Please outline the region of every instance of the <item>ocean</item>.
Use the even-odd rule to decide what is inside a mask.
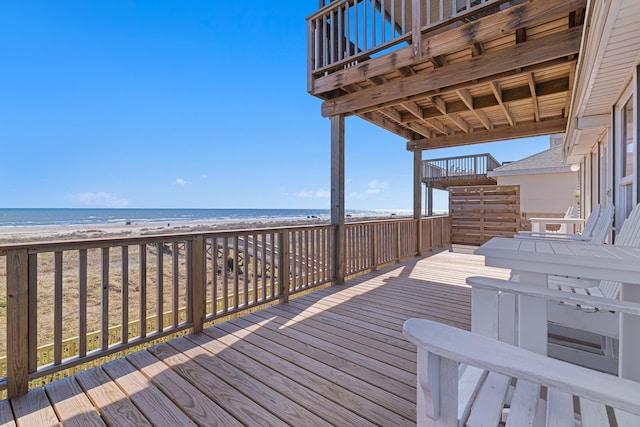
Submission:
[[[221,220],[244,221],[274,219],[292,219],[315,218],[327,221],[330,217],[330,209],[143,209],[121,208],[114,209],[104,208],[95,209],[91,208],[0,208],[0,227],[64,226],[69,225],[116,224],[156,222],[169,223]],[[411,215],[411,210],[347,210],[346,215],[352,218],[406,216]]]

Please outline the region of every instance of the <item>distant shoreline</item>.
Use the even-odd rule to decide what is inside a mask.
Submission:
[[[287,226],[326,225],[330,223],[329,218],[271,218],[267,219],[189,221],[181,221],[173,223],[159,222],[143,222],[127,224],[97,224],[73,225],[0,227],[0,244],[4,244],[60,240],[95,239],[109,237],[134,237],[150,235],[216,231],[223,230],[265,228]],[[406,219],[411,217],[404,215],[390,215],[386,216],[360,217],[347,217],[346,222],[396,219]]]

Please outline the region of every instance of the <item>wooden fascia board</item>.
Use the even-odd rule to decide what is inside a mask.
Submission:
[[[532,122],[497,128],[490,130],[481,130],[468,133],[459,132],[454,135],[416,140],[407,142],[407,151],[434,149],[466,145],[536,136],[546,135],[556,133],[565,132],[567,121],[566,117],[538,122]]]
[[[462,49],[475,43],[481,43],[491,40],[497,34],[501,34],[550,20],[557,16],[561,16],[577,9],[585,7],[587,0],[547,0],[536,2],[528,2],[491,15],[487,17],[461,26],[437,35],[425,34],[421,43],[422,51],[416,56],[413,51],[413,46],[409,46],[398,49],[392,53],[365,61],[358,65],[334,72],[326,76],[314,78],[309,92],[317,95],[338,89],[348,84],[395,71],[400,68],[412,66],[434,57]]]
[[[352,114],[358,110],[377,106],[392,102],[400,103],[406,101],[408,97],[446,87],[453,86],[476,79],[480,79],[512,70],[575,54],[579,51],[582,27],[576,27],[565,32],[554,34],[480,56],[471,60],[454,64],[379,86],[370,88],[323,102],[321,111],[323,116],[327,117],[339,114]]]

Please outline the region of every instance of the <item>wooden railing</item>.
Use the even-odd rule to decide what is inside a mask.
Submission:
[[[87,366],[161,339],[189,331],[199,332],[205,323],[269,303],[288,300],[289,295],[335,282],[335,225],[260,229],[121,238],[0,245],[0,286],[6,283],[6,302],[6,318],[0,320],[6,327],[6,347],[0,346],[0,391],[6,390],[11,397],[26,393],[29,382],[47,381],[73,373],[79,365]],[[345,225],[345,262],[347,273],[351,277],[419,254],[449,242],[449,218],[444,216],[412,220],[393,220],[352,223]]]
[[[422,166],[422,180],[426,182],[441,180],[448,180],[454,178],[476,178],[481,176],[485,176],[490,172],[501,165],[494,157],[489,154],[478,154],[474,155],[444,158],[424,160]]]
[[[418,44],[414,38],[433,31],[489,13],[494,13],[493,7],[497,8],[508,0],[336,0],[325,2],[325,6],[308,18],[309,71],[316,76],[359,63],[395,46],[404,46],[411,43]],[[420,28],[417,33],[413,34],[413,28]]]

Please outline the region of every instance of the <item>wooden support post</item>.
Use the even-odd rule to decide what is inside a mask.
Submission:
[[[9,251],[6,258],[7,292],[6,296],[7,310],[7,387],[8,399],[26,394],[28,390],[29,372],[29,311],[36,308],[29,305],[28,271],[28,251],[23,249]]]
[[[191,309],[193,328],[193,333],[199,333],[203,331],[204,309],[205,279],[205,256],[204,237],[201,235],[197,235],[189,243],[191,247],[190,255],[191,277],[190,285],[191,291],[191,299],[190,303]]]
[[[344,163],[345,133],[345,120],[344,115],[331,116],[331,224],[336,226],[336,231],[334,245],[334,263],[336,284],[343,284],[345,277],[345,227],[344,184],[345,168]]]
[[[379,232],[378,234],[379,225],[374,223],[371,227],[372,231],[372,246],[371,250],[372,258],[372,270],[375,271],[378,269],[379,263]]]
[[[422,255],[422,233],[421,220],[422,198],[421,192],[422,180],[422,150],[414,151],[414,171],[413,194],[413,216],[417,223],[416,236],[417,242],[416,247],[418,255]]]
[[[421,30],[422,24],[421,19],[422,15],[421,10],[421,6],[424,0],[412,0],[412,37],[413,55],[416,59],[422,56],[422,48],[421,50],[422,38]],[[429,7],[427,4],[427,8]]]
[[[433,190],[432,186],[428,185],[427,188],[427,214],[428,216],[432,216],[434,215],[433,210]]]
[[[289,299],[290,277],[290,260],[289,237],[289,230],[284,230],[278,234],[278,244],[279,264],[278,279],[279,283],[280,303],[287,303]]]

